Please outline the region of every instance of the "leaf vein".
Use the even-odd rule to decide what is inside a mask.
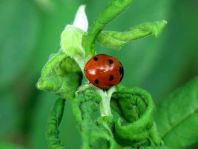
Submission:
[[[180,125],[185,121],[195,114],[197,111],[198,113],[198,107],[196,108],[194,109],[196,110],[194,110],[187,115],[182,119],[176,123],[175,122],[175,126],[173,123],[172,127],[169,127],[171,128],[167,130],[162,137],[163,140],[172,130]],[[171,124],[169,119],[169,121],[170,126]]]

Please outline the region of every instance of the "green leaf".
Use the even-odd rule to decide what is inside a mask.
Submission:
[[[148,89],[152,92],[153,96],[158,98],[163,98],[167,96],[172,90],[180,86],[185,82],[190,80],[198,74],[198,58],[197,60],[198,51],[197,32],[195,32],[198,25],[198,20],[191,16],[197,16],[197,12],[196,14],[195,11],[190,11],[196,9],[196,5],[195,5],[189,1],[182,0],[178,3],[177,1],[170,1],[172,6],[177,5],[177,7],[172,7],[167,19],[169,23],[165,29],[165,32],[162,33],[159,38],[163,37],[165,34],[165,38],[163,40],[163,46],[157,48],[163,52],[154,54],[158,54],[158,59],[155,63],[155,65],[152,70],[151,73],[147,74],[147,78],[145,80],[141,85]],[[163,8],[158,8],[155,14],[160,13]],[[149,62],[145,63],[145,67],[148,67],[148,64],[152,64]],[[148,45],[143,44],[143,48],[147,48]],[[166,0],[167,3],[170,0]],[[188,11],[190,13],[184,13]],[[163,7],[168,9],[165,6]],[[154,43],[149,43],[152,44]]]
[[[71,57],[71,58],[75,59],[75,60],[79,65],[82,70],[84,69],[85,61],[85,52],[83,46],[82,48],[82,43],[83,37],[85,33],[82,30],[71,25],[67,25],[63,31],[61,35],[61,51],[63,51],[66,55]]]
[[[162,30],[167,23],[167,21],[163,20],[161,21],[150,23],[146,23],[138,25],[132,28],[127,31],[123,32],[109,31],[103,31],[98,35],[97,39],[99,43],[103,45],[103,46],[107,48],[116,49],[121,48],[121,46],[122,46],[128,42],[142,38],[146,37],[147,36],[152,35],[157,36]]]
[[[133,1],[134,0],[111,0],[111,1],[101,13],[95,21],[91,26],[87,36],[85,39],[85,43],[84,43],[86,54],[88,57],[93,55],[95,54],[94,45],[97,35],[102,31],[105,26],[105,25],[109,23],[128,7]]]
[[[80,69],[77,63],[71,58],[67,56],[63,53],[59,52],[59,53],[52,55],[51,57],[45,66],[43,67],[41,77],[38,82],[37,85],[38,89],[52,91],[61,96],[61,97],[65,99],[69,99],[69,100],[73,98],[76,91],[81,82],[82,76],[81,70]]]
[[[143,89],[137,88],[128,89],[123,87],[119,87],[117,92],[114,93],[112,99],[112,105],[117,118],[115,122],[115,133],[116,139],[120,144],[125,146],[128,145],[138,146],[143,144],[150,145],[154,144],[158,145],[162,142],[161,141],[158,136],[153,120],[154,104],[152,99],[150,95],[145,91]]]
[[[52,94],[42,92],[38,97],[38,106],[36,106],[34,114],[32,120],[32,129],[29,130],[31,131],[29,136],[31,141],[30,147],[28,148],[45,148],[47,149],[47,143],[45,134],[46,132],[47,121],[52,108],[52,106],[55,102],[55,99],[57,99],[57,96]]]
[[[31,143],[28,149],[47,149],[48,145],[48,143],[46,139],[46,132],[48,120],[50,117],[51,112],[52,114],[52,109],[58,97],[57,96],[52,94],[41,92],[41,93],[38,98],[38,106],[33,110],[35,111],[33,116],[32,123],[32,128],[30,133],[29,138],[31,141]],[[73,114],[72,115],[71,105],[66,101],[64,113],[61,123],[58,128],[59,132],[59,137],[62,143],[66,149],[80,149],[80,147],[82,143],[80,142],[81,138],[80,137],[80,133],[78,132]]]
[[[138,88],[128,89],[124,87],[118,87],[116,92],[113,93],[111,105],[113,116],[100,116],[100,110],[101,98],[99,94],[95,88],[90,87],[85,90],[78,92],[75,99],[71,101],[72,106],[74,115],[79,126],[82,138],[83,145],[83,149],[95,148],[99,147],[105,149],[113,148],[111,149],[126,147],[131,149],[142,145],[146,146],[157,145],[161,145],[161,140],[158,135],[155,125],[153,121],[154,104],[151,97],[147,92],[143,90]],[[97,144],[101,144],[104,146],[99,145]]]
[[[60,48],[60,36],[66,24],[68,24],[72,22],[74,18],[74,15],[79,5],[81,4],[80,1],[60,0],[62,1],[44,0],[34,0],[34,5],[39,7],[40,9],[36,10],[39,14],[40,20],[40,25],[42,29],[39,30],[39,36],[37,39],[37,44],[34,53],[31,54],[32,58],[31,65],[27,71],[30,72],[31,77],[37,78],[43,66],[51,53],[53,53],[58,49],[56,48]]]
[[[82,149],[101,149],[99,148],[106,149],[114,149],[116,144],[115,139],[114,141],[113,135],[111,130],[112,124],[112,117],[100,117],[100,112],[99,107],[101,99],[101,98],[94,88],[89,88],[85,90],[78,93],[73,101],[71,101],[72,106],[74,115],[79,126],[82,138]]]
[[[156,122],[159,129],[160,134],[166,145],[176,149],[181,149],[186,147],[198,141],[198,109],[198,78],[195,78],[184,86],[185,87],[180,88],[174,92],[167,98],[166,99],[161,101],[158,107],[158,110],[155,116]]]
[[[160,64],[163,63],[159,60],[163,57],[162,51],[162,47],[167,47],[163,49],[166,51],[173,48],[171,48],[170,40],[164,46],[164,41],[167,40],[166,35],[170,31],[166,29],[173,23],[169,21],[170,11],[172,0],[165,0],[155,1],[157,0],[139,1],[135,0],[131,6],[127,10],[106,26],[105,30],[123,31],[128,29],[134,25],[138,24],[141,22],[155,21],[165,19],[170,23],[164,30],[165,31],[156,38],[152,36],[148,38],[144,38],[136,41],[131,44],[127,44],[123,47],[124,50],[117,51],[113,50],[109,50],[99,45],[96,49],[98,53],[107,53],[114,56],[118,57],[124,66],[125,70],[125,76],[122,81],[123,84],[130,87],[139,86],[143,87],[142,84],[146,81],[148,81],[147,77],[153,72],[152,76],[158,75],[153,70],[158,63]],[[96,17],[101,10],[105,7],[106,1],[96,1],[87,4],[87,10],[90,22],[93,22]],[[157,77],[153,77],[156,80],[149,81],[148,86],[157,86],[151,82],[157,80]],[[152,95],[157,93],[154,89]],[[161,88],[160,84],[155,88]],[[169,55],[173,56],[172,55],[169,51]],[[176,50],[172,50],[173,53]],[[176,33],[177,29],[174,30]],[[168,54],[166,58],[167,60]],[[164,75],[167,73],[163,73]]]
[[[64,149],[64,147],[61,143],[59,136],[59,132],[58,128],[62,120],[65,104],[65,100],[63,99],[58,99],[54,105],[53,109],[49,118],[48,125],[47,129],[46,136],[48,143],[48,148],[51,149]]]

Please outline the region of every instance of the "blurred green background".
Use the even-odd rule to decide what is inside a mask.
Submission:
[[[56,98],[55,95],[45,92],[38,91],[35,87],[36,82],[39,78],[42,67],[48,59],[48,56],[58,50],[60,46],[60,34],[66,24],[72,23],[76,10],[80,4],[86,4],[88,17],[90,24],[96,18],[98,14],[106,5],[111,0],[13,0],[0,0],[0,149],[6,149],[5,146],[9,146],[9,148],[15,148],[10,144],[16,144],[24,148],[33,149],[43,149],[47,148],[45,137],[45,129],[49,113]],[[128,44],[119,51],[113,51],[104,49],[98,45],[98,53],[108,53],[121,59],[125,69],[125,76],[122,83],[129,87],[138,86],[144,88],[150,92],[156,101],[165,98],[171,91],[180,86],[198,74],[198,0],[135,0],[132,6],[108,25],[106,29],[122,31],[136,24],[152,21],[164,19],[168,20],[168,25],[158,38],[152,37],[145,38]],[[70,105],[66,105],[65,115],[61,127],[61,138],[67,149],[78,149],[81,143],[79,134],[75,127],[74,119],[71,112]],[[192,145],[196,148],[196,145]]]

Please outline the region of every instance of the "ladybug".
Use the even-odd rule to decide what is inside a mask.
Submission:
[[[90,82],[92,84],[97,87],[105,90],[110,88],[111,87],[118,84],[122,79],[124,74],[123,66],[122,65],[118,59],[112,56],[107,55],[103,54],[98,54],[91,58],[85,65],[84,69],[84,73],[86,77]]]

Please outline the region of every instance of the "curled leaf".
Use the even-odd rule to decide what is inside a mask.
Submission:
[[[134,147],[145,146],[156,146],[161,145],[161,140],[158,136],[157,130],[153,120],[154,104],[151,97],[147,92],[143,90],[138,88],[128,89],[124,87],[117,87],[117,90],[113,94],[111,100],[112,116],[100,116],[100,108],[101,99],[100,95],[95,88],[91,87],[76,94],[76,99],[72,100],[72,104],[73,112],[80,127],[80,131],[82,136],[83,149],[96,149],[94,148],[113,149],[120,148],[133,149]]]
[[[55,54],[52,56],[51,57],[45,65],[42,70],[41,76],[38,82],[37,83],[37,88],[41,90],[45,90],[52,91],[61,96],[62,98],[67,99],[72,99],[74,96],[75,92],[80,84],[81,83],[82,75],[81,71],[78,65],[71,57],[67,56],[63,53],[59,52],[60,53]]]
[[[152,35],[156,36],[160,33],[167,23],[167,21],[163,20],[161,21],[150,23],[146,23],[138,25],[132,28],[127,31],[123,32],[109,31],[103,31],[99,34],[97,38],[98,42],[104,46],[105,47],[112,49],[117,49],[122,47],[120,46],[122,46],[128,42],[138,39],[143,38],[147,36]]]
[[[116,143],[113,137],[112,131],[112,117],[100,117],[100,111],[99,106],[101,99],[101,98],[94,88],[90,88],[80,92],[76,95],[76,97],[72,102],[73,112],[80,127],[80,130],[82,138],[83,146],[82,144],[82,149],[115,149]]]
[[[142,144],[151,145],[153,144],[158,145],[160,144],[160,140],[157,136],[157,132],[152,131],[153,127],[155,127],[153,121],[154,104],[152,99],[150,95],[145,91],[142,89],[137,88],[129,89],[121,87],[119,87],[117,92],[114,93],[112,99],[112,106],[114,110],[114,115],[116,115],[117,119],[115,122],[115,135],[116,139],[120,144],[126,146],[124,145],[138,146]]]
[[[62,120],[65,104],[65,100],[63,99],[58,99],[55,103],[50,116],[48,121],[48,125],[46,133],[46,137],[48,142],[48,148],[51,149],[64,149],[64,147],[61,143],[59,136],[59,132],[58,128]]]

